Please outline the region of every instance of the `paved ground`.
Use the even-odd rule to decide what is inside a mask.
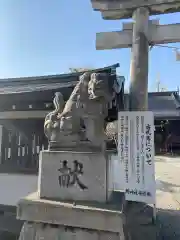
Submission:
[[[180,157],[156,157],[156,171],[157,197],[158,219],[161,225],[161,229],[159,238],[164,240],[169,239],[180,240]]]
[[[155,239],[159,240],[180,240],[180,157],[161,157],[157,156],[156,159],[156,174],[157,196],[157,206],[158,210],[157,214],[158,218],[158,223],[160,223],[160,230],[158,239],[154,235],[148,238],[146,229],[144,230],[145,232],[146,239],[155,240]],[[4,235],[0,235],[0,240],[15,240],[16,238],[8,233],[4,233]],[[138,240],[142,239],[139,236],[137,239]],[[151,212],[149,215],[152,216]],[[134,230],[137,232],[137,229]],[[141,234],[142,236],[142,231]]]

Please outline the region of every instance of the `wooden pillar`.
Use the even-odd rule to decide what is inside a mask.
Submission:
[[[148,9],[147,9],[143,7],[136,9],[133,14],[133,18],[134,22],[133,27],[133,34],[131,54],[130,79],[130,93],[129,104],[130,110],[138,111],[142,111],[147,110],[148,106],[148,54],[149,50],[148,35],[149,16],[149,12]]]

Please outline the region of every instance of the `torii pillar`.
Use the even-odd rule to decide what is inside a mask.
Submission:
[[[129,106],[130,110],[135,111],[143,111],[148,110],[148,61],[149,45],[148,41],[149,19],[149,12],[147,8],[142,7],[135,10],[133,14],[133,18],[135,22],[133,26],[132,45],[131,52],[130,77]]]
[[[180,24],[176,24],[160,25],[149,20],[149,15],[173,12],[177,12],[180,7],[180,0],[172,1],[164,0],[159,3],[159,1],[155,0],[146,1],[142,0],[137,1],[133,0],[128,1],[124,0],[119,1],[99,0],[91,0],[94,10],[100,11],[103,18],[107,20],[123,19],[132,17],[134,21],[133,24],[125,24],[126,28],[121,31],[106,32],[96,33],[96,50],[115,49],[126,48],[131,47],[131,55],[130,78],[129,109],[132,111],[146,111],[148,108],[148,61],[149,45],[180,42]]]

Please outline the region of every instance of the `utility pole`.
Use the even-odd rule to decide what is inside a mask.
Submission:
[[[176,61],[180,61],[180,51],[176,49],[175,53],[176,51]]]
[[[156,87],[156,91],[159,92],[160,92],[160,83],[161,85],[160,78],[159,74],[158,72],[157,78],[156,85],[157,83]]]

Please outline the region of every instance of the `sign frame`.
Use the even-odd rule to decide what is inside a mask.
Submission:
[[[131,201],[143,202],[150,204],[156,204],[156,191],[154,151],[154,116],[152,112],[148,111],[126,111],[124,112],[119,112],[118,119],[118,155],[120,174],[120,190],[125,191],[125,196],[126,200]]]

